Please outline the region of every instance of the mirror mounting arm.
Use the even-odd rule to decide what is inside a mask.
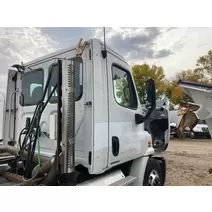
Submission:
[[[152,112],[152,110],[148,110],[148,111],[145,116],[143,116],[139,114],[135,114],[135,122],[137,125],[142,123],[147,119],[148,119]]]
[[[135,114],[135,122],[137,125],[143,123],[145,121],[145,117],[139,114]]]

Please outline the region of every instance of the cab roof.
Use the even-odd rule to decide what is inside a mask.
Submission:
[[[50,58],[58,56],[64,53],[72,51],[76,48],[77,44],[74,46],[73,46],[56,51],[45,55],[37,58],[33,60],[23,64],[26,66],[28,66],[35,65],[37,63],[38,63],[42,61],[49,60]],[[124,57],[122,56],[113,49],[111,47],[107,46],[106,45],[107,50],[114,54],[114,55],[127,64],[128,64]],[[93,42],[96,42],[103,46],[104,45],[102,41],[99,39],[95,38],[91,38],[91,39],[85,41],[89,44]]]

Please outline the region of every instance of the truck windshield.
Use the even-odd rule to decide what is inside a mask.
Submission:
[[[201,120],[199,119],[197,123],[198,124],[206,124],[206,121],[205,120]]]

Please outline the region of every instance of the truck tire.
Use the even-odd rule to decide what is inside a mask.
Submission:
[[[152,158],[150,158],[147,165],[144,177],[143,186],[162,186],[163,183],[161,182],[165,181],[161,178],[163,177],[162,173],[162,169],[160,164],[156,159]]]
[[[190,131],[189,136],[191,139],[195,139],[196,136],[194,131]]]

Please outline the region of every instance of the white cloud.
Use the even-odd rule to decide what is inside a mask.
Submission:
[[[164,57],[172,54],[172,52],[168,49],[162,48],[158,50],[154,48],[154,43],[157,38],[162,34],[166,32],[171,30],[171,28],[160,28],[154,27],[138,28],[134,28],[136,27],[130,28],[123,27],[121,28],[107,28],[106,31],[106,36],[107,44],[109,45],[117,51],[121,53],[126,59],[131,61],[134,60],[140,60],[158,58]],[[100,28],[96,30],[96,34],[95,36],[101,38],[99,39],[103,39],[103,29]]]
[[[5,89],[6,84],[7,72],[10,66],[16,63],[27,62],[38,57],[46,54],[55,50],[58,44],[54,41],[48,36],[43,34],[40,29],[34,28],[0,28],[0,88],[4,87]]]
[[[146,62],[150,64],[154,64],[163,66],[167,77],[172,77],[179,71],[195,67],[197,59],[201,56],[206,54],[212,47],[212,28],[175,28],[170,30],[167,28],[160,28],[158,33],[152,34],[152,40],[149,40],[151,44],[142,49],[134,51],[133,43],[132,41],[131,46],[132,52],[122,52],[127,60],[128,59],[130,64],[141,63]],[[141,30],[132,30],[132,28],[128,36],[132,38],[138,36],[143,36],[148,35]],[[113,32],[113,34],[118,34],[122,37],[127,34],[126,29],[118,28],[118,32]],[[164,53],[163,57],[157,58],[153,58],[156,57],[158,53]],[[129,47],[130,43],[125,44]],[[121,45],[125,45],[124,41]],[[155,52],[151,55],[151,51]],[[147,54],[145,56],[145,50]],[[121,47],[125,50],[123,46]]]
[[[168,76],[175,75],[175,73],[182,70],[191,68],[195,67],[197,59],[201,56],[206,54],[212,47],[212,39],[211,41],[212,33],[212,28],[179,28],[163,34],[162,36],[158,38],[155,44],[156,49],[163,48],[168,48],[175,53],[159,60],[155,60],[154,62],[163,66]]]
[[[110,46],[122,54],[127,59],[130,64],[146,62],[150,64],[162,65],[167,76],[170,77],[176,74],[176,72],[186,69],[194,67],[199,56],[207,54],[208,50],[212,49],[212,28],[134,28],[125,28],[127,27],[115,28],[106,28],[107,37],[107,41]],[[41,29],[35,28],[0,28],[0,62],[1,66],[0,71],[0,88],[5,87],[6,83],[5,81],[7,72],[9,66],[15,63],[26,62],[43,55],[56,50],[63,41],[63,36],[60,36],[62,30],[67,30],[65,29],[58,29],[58,42],[55,42],[51,37],[51,32],[47,36]],[[103,39],[103,28],[97,28],[92,30],[94,31],[94,36]],[[89,28],[86,32],[84,28],[83,33],[89,32]],[[80,36],[87,37],[84,34]]]

